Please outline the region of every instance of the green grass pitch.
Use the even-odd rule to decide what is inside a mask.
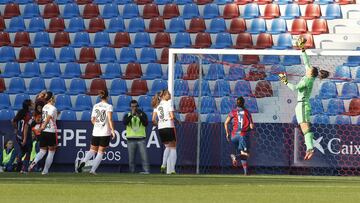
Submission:
[[[5,203],[12,202],[93,202],[164,202],[168,203],[177,202],[244,202],[248,203],[265,202],[307,203],[311,202],[342,203],[349,202],[354,203],[360,201],[360,177],[289,176],[267,175],[257,175],[244,177],[240,175],[154,175],[101,173],[94,177],[88,174],[52,173],[46,176],[35,173],[24,175],[13,173],[1,173],[0,178],[0,201]]]

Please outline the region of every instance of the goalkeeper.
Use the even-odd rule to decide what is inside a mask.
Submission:
[[[311,131],[310,119],[311,107],[309,101],[313,87],[314,81],[318,76],[321,79],[327,78],[329,76],[329,72],[324,70],[319,71],[317,67],[312,67],[309,63],[309,59],[305,51],[304,47],[306,40],[303,38],[298,38],[296,45],[300,48],[302,52],[302,56],[304,63],[306,71],[305,76],[303,76],[299,83],[295,85],[288,82],[286,75],[282,74],[279,75],[281,82],[288,86],[291,90],[295,91],[296,90],[298,94],[297,99],[297,104],[295,108],[296,117],[301,129],[305,139],[306,151],[305,155],[304,160],[309,160],[314,156],[313,139],[314,135]]]

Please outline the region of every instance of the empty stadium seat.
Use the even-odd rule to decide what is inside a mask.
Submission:
[[[5,83],[3,78],[0,78],[0,92],[4,92],[6,90]]]
[[[143,10],[143,15],[142,15],[144,19],[148,19],[152,18],[157,17],[160,15],[159,12],[157,4],[154,4],[150,3],[152,4],[145,4]]]
[[[122,15],[123,13],[123,18],[128,19],[136,17],[140,16],[139,15],[139,10],[137,4],[131,3],[129,4],[125,4],[123,8]]]
[[[258,55],[244,55],[242,59],[242,62],[241,63],[245,65],[258,64],[260,60]]]
[[[211,20],[209,28],[206,31],[206,32],[213,33],[225,32],[226,30],[226,24],[224,19],[222,18],[215,18]]]
[[[4,69],[0,76],[3,78],[7,78],[16,77],[20,75],[21,74],[20,67],[19,63],[17,62],[7,62],[4,67]]]
[[[209,123],[221,123],[221,115],[217,113],[210,113],[212,114],[208,114],[206,118],[206,122]]]
[[[104,79],[96,78],[94,79],[93,79],[90,85],[89,91],[86,93],[89,95],[98,95],[100,90],[107,90],[106,81]]]
[[[186,28],[184,19],[181,17],[176,17],[171,19],[168,27],[165,31],[171,33],[181,32],[185,32]]]
[[[108,3],[110,4],[105,4],[102,11],[102,18],[107,19],[118,17],[120,15],[119,12],[118,7],[117,5],[113,3]]]
[[[186,32],[180,32],[178,33],[177,33],[175,37],[175,42],[170,46],[173,48],[186,48],[191,47],[191,41],[190,34]]]
[[[164,6],[163,15],[162,17],[165,19],[169,19],[180,16],[179,8],[178,8],[177,4],[171,3],[172,4],[167,4]]]
[[[10,109],[11,107],[10,99],[8,94],[0,93],[0,109]]]
[[[68,19],[74,17],[79,17],[80,15],[80,13],[78,5],[75,3],[66,3],[64,7],[62,16],[64,19]]]
[[[9,46],[11,43],[9,33],[3,32],[1,32],[0,35],[0,46]]]
[[[25,5],[24,10],[22,14],[22,16],[26,19],[34,17],[39,17],[40,15],[40,13],[38,5],[33,3],[29,3]]]
[[[9,2],[9,3],[5,5],[5,7],[3,11],[3,17],[6,19],[8,19],[21,15],[20,11],[19,6],[18,4],[12,3]]]
[[[53,3],[47,3],[44,7],[43,14],[43,18],[51,18],[59,16],[60,14],[59,8],[57,4]]]
[[[60,116],[59,120],[64,121],[76,121],[77,119],[76,113],[74,111],[70,110],[63,110],[60,115]]]
[[[53,17],[55,18],[51,18],[49,24],[48,29],[46,31],[51,33],[56,32],[60,32],[65,30],[65,24],[64,19],[57,17]]]
[[[81,78],[86,79],[91,79],[99,77],[102,75],[101,67],[100,64],[96,63],[88,63],[86,66],[85,70],[85,74],[81,76]]]
[[[115,95],[119,95],[126,94],[128,90],[127,87],[126,81],[122,79],[118,78],[113,80],[112,81],[110,88],[110,95],[114,96]]]
[[[49,90],[55,94],[62,94],[66,92],[67,91],[64,79],[60,78],[52,78],[50,82],[49,89]]]
[[[271,97],[273,96],[273,92],[271,84],[269,81],[259,81],[256,85],[255,90],[255,94],[254,94],[256,98]]]
[[[154,48],[150,47],[143,47],[141,50],[140,54],[140,58],[137,61],[142,64],[145,63],[153,63],[157,61],[157,59],[156,50]]]
[[[241,61],[240,60],[238,55],[223,55],[221,60],[225,63],[225,65],[230,63],[230,67],[231,66],[235,64],[237,64]]]
[[[111,47],[102,47],[100,52],[100,56],[99,59],[96,60],[96,62],[101,63],[112,63],[117,61],[116,56],[115,49]]]
[[[71,99],[69,95],[63,94],[59,94],[61,95],[56,95],[56,99],[55,103],[57,110],[62,111],[64,110],[68,110],[72,109]]]
[[[292,23],[291,31],[288,31],[293,35],[298,35],[304,33],[306,33],[308,31],[307,26],[306,20],[301,18],[297,18],[299,19],[294,19]]]
[[[341,94],[342,95],[338,97],[341,99],[350,99],[359,97],[359,93],[357,84],[355,83],[346,82],[345,84],[344,82],[342,89]]]
[[[72,63],[67,63],[65,67],[65,69],[62,75],[60,76],[63,78],[76,78],[80,77],[81,73],[80,66],[80,64],[71,62]]]
[[[157,63],[164,64],[168,64],[169,58],[169,48],[165,47],[166,48],[163,48],[161,52],[160,59],[156,61]]]
[[[316,4],[307,4],[305,11],[305,12],[304,16],[301,17],[307,20],[316,19],[314,18],[319,18],[321,16],[321,12],[320,5]]]
[[[229,3],[225,4],[225,5],[223,9],[223,13],[222,17],[225,19],[231,19],[238,18],[240,15],[239,9],[237,5],[234,3]]]
[[[133,43],[129,46],[131,47],[138,48],[147,47],[151,45],[151,42],[149,33],[145,32],[139,32],[135,34],[135,37]]]
[[[21,63],[34,61],[36,58],[34,49],[32,47],[28,47],[24,46],[25,47],[21,47],[19,54],[19,57],[17,61]]]
[[[196,108],[195,101],[193,97],[181,97],[179,104],[179,113],[189,113],[194,112],[194,111]]]
[[[52,45],[52,47],[62,47],[70,45],[71,41],[70,43],[70,38],[68,33],[67,32],[63,32],[59,31],[61,32],[56,32],[54,39],[54,41]]]
[[[349,106],[349,111],[344,113],[344,115],[353,116],[359,116],[360,114],[360,98],[355,98],[351,100]]]
[[[281,16],[281,18],[288,19],[286,20],[293,19],[297,18],[301,16],[301,13],[300,8],[298,4],[294,4],[290,3],[291,4],[286,4],[285,11],[284,15]]]
[[[349,125],[351,124],[351,120],[350,116],[344,115],[337,115],[335,119],[335,124],[342,125]]]
[[[213,97],[205,96],[206,97],[201,97],[201,107],[200,112],[201,114],[216,113],[217,111],[215,99]]]
[[[280,50],[287,49],[291,49],[293,45],[292,42],[292,37],[290,33],[281,33],[280,35],[279,33],[278,39],[276,44],[278,44],[271,47],[274,49],[278,49]]]
[[[231,95],[230,85],[228,81],[224,80],[217,80],[215,84],[213,95],[214,97],[218,97],[229,96]]]
[[[4,62],[15,61],[16,59],[15,52],[13,47],[5,46],[4,46],[0,48],[0,62]]]
[[[236,97],[242,96],[245,97],[251,96],[253,95],[251,91],[251,87],[249,82],[248,81],[240,80],[236,82],[233,94],[232,95]]]
[[[232,66],[234,67],[230,67],[228,75],[226,77],[227,80],[234,81],[242,79],[246,76],[245,75],[244,69],[239,66]]]
[[[125,31],[125,26],[123,18],[119,16],[120,17],[111,18],[107,28],[106,31],[109,32],[113,33],[117,32],[121,32]]]
[[[31,45],[33,47],[38,47],[49,46],[51,44],[50,40],[49,33],[45,32],[37,32],[35,35],[34,39]]]
[[[327,33],[329,33],[327,22],[325,19],[314,19],[312,25],[312,27],[311,34],[316,35]]]
[[[271,4],[266,4],[265,7],[264,12],[264,16],[261,16],[265,19],[269,19],[278,18],[280,15],[280,9],[278,5],[277,4],[273,4],[269,3]]]
[[[297,65],[301,64],[301,61],[300,56],[295,56],[287,55],[285,56],[284,56],[282,64],[285,66]]]
[[[283,65],[279,65],[277,64],[272,66],[270,71],[270,75],[265,78],[265,80],[270,81],[279,81],[279,77],[278,74],[281,73],[286,73],[286,70],[284,66]],[[278,59],[274,59],[276,60],[279,59],[279,56],[274,56]]]
[[[130,105],[129,105],[132,99],[131,96],[125,95],[119,95],[116,106],[115,106],[114,110],[117,112],[126,112],[130,111]]]
[[[322,83],[322,84],[320,88],[319,94],[319,98],[324,99],[336,98],[337,97],[337,93],[336,84],[333,82],[330,81],[326,82]]]
[[[266,27],[266,23],[264,19],[260,18],[256,18],[251,21],[251,23],[250,28],[247,29],[247,33],[248,32],[251,34],[258,34],[264,32],[266,32],[267,28]]]
[[[72,47],[62,47],[60,51],[59,59],[57,61],[61,63],[74,62],[76,61],[76,57],[74,48]]]
[[[198,7],[197,5],[193,3],[188,3],[190,4],[185,4],[183,8],[182,17],[185,19],[190,19],[195,17],[199,17],[200,16]]]
[[[141,109],[145,112],[152,112],[153,110],[153,108],[151,104],[152,97],[151,96],[147,96],[143,95],[139,97],[138,102],[139,105]]]
[[[231,97],[223,97],[220,104],[220,113],[223,114],[227,114],[234,108],[235,100]]]
[[[59,63],[54,62],[50,62],[46,64],[43,72],[42,73],[41,77],[45,78],[58,77],[61,75],[61,72]]]
[[[351,73],[351,71],[349,67],[344,65],[338,65],[340,66],[336,66],[335,71],[333,78],[335,78],[331,81],[340,82],[345,82],[346,80],[350,80],[352,78]]]
[[[75,47],[80,47],[89,46],[90,44],[90,37],[88,33],[86,32],[77,32],[75,35],[72,45],[71,43],[70,46]]]
[[[257,18],[260,14],[259,8],[257,4],[255,3],[248,3],[250,4],[246,4],[244,10],[242,17],[245,19],[250,19]]]
[[[35,62],[27,62],[25,65],[25,66],[24,70],[22,74],[20,74],[21,77],[26,78],[37,77],[41,74],[40,71],[40,67],[39,63]]]
[[[342,18],[342,14],[341,9],[339,4],[329,4],[326,6],[325,15],[322,16],[322,18],[329,20]]]
[[[188,82],[186,80],[176,79],[174,82],[174,96],[185,96],[189,95],[189,89]]]
[[[96,33],[95,34],[94,41],[91,45],[91,46],[96,47],[102,47],[109,46],[111,44],[109,34],[106,32],[98,32]]]
[[[73,108],[72,109],[76,111],[82,111],[89,110],[93,107],[91,99],[89,95],[81,94],[76,96],[75,104]]]
[[[192,48],[209,48],[212,44],[211,37],[209,33],[205,32],[203,33],[197,33],[195,40],[195,44],[192,45]]]
[[[82,16],[84,17],[82,18],[88,19],[95,18],[93,17],[98,17],[100,14],[99,9],[97,4],[96,4],[90,3],[92,4],[86,4],[84,7]]]
[[[81,48],[78,61],[80,63],[84,63],[95,62],[96,60],[96,56],[94,48],[90,47],[85,47]]]
[[[323,114],[324,112],[324,110],[323,105],[321,100],[316,98],[310,98],[311,114],[312,115],[319,114]]]
[[[42,91],[46,89],[45,84],[45,82],[43,78],[37,77],[33,77],[35,78],[32,78],[29,84],[28,90],[25,92],[28,94],[37,94]]]
[[[280,62],[280,56],[278,55],[264,55],[262,60],[261,63],[262,64],[266,65],[270,65],[279,64]],[[281,72],[284,72],[285,71],[285,68],[281,69],[284,70],[284,71],[281,71],[277,68],[280,67],[284,67],[282,66],[278,66],[276,65],[271,67],[271,71],[269,71],[273,74],[277,74]],[[277,71],[279,72],[276,72]]]
[[[0,112],[0,120],[5,120],[9,121],[13,119],[15,116],[14,111],[10,109],[1,109]]]
[[[220,13],[218,5],[213,3],[209,3],[211,4],[206,4],[204,7],[203,14],[203,18],[208,19],[216,18],[220,16]]]
[[[114,38],[114,44],[111,44],[111,47],[116,48],[126,47],[130,45],[128,44],[131,44],[131,42],[130,38],[129,33],[125,32],[117,32]]]
[[[201,82],[201,96],[209,96],[213,95],[211,93],[210,87],[208,81],[204,80],[202,81]],[[192,96],[199,96],[200,89],[199,80],[196,80],[195,82],[193,91]]]
[[[151,89],[147,94],[150,96],[154,96],[156,93],[162,91],[160,90],[168,89],[167,81],[165,81],[161,79],[155,79],[153,82]]]
[[[240,49],[249,48],[253,47],[253,43],[251,34],[247,32],[242,32],[244,33],[239,33],[236,39],[236,44],[232,47],[235,48]]]
[[[206,80],[212,80],[223,79],[225,77],[224,68],[222,64],[220,64],[212,63],[211,65],[210,63],[209,69],[207,73],[203,78]]]
[[[272,21],[270,30],[267,31],[267,33],[272,34],[278,34],[287,32],[287,25],[285,20],[281,18],[275,18],[277,19],[273,19]]]
[[[215,42],[216,43],[212,44],[211,48],[221,49],[228,48],[232,47],[233,45],[232,46],[232,41],[231,34],[229,33],[223,32],[225,33],[217,33]]]
[[[302,37],[306,39],[306,42],[304,46],[306,49],[310,49],[315,48],[314,41],[312,34],[308,33],[304,33],[306,34],[301,34],[301,38]]]
[[[161,17],[153,17],[155,18],[151,18],[149,24],[148,28],[144,31],[151,33],[163,32],[166,29],[164,19]]]
[[[28,26],[26,30],[28,32],[36,32],[43,31],[45,30],[45,26],[44,19],[41,17],[34,17],[32,18],[31,18]]]
[[[137,17],[135,18],[131,18],[129,24],[127,31],[131,33],[142,32],[146,31],[145,30],[145,24],[143,18]]]
[[[142,76],[142,72],[140,64],[136,63],[129,63],[126,68],[125,73],[122,77],[122,78],[127,80],[130,79],[140,78]]]
[[[360,56],[348,56],[346,64],[345,62],[344,65],[352,67],[355,66],[359,66],[360,64]]]
[[[64,31],[69,32],[80,32],[85,30],[85,26],[83,18],[79,17],[75,17],[71,18],[67,27]]]
[[[335,98],[329,100],[327,112],[324,113],[327,115],[333,115],[331,116],[341,114],[345,112],[345,108],[344,105],[343,100]]]
[[[141,77],[144,80],[152,80],[158,78],[162,78],[162,68],[160,64],[156,63],[149,63],[147,66],[145,74]]]
[[[67,93],[68,94],[72,95],[85,94],[87,90],[86,87],[85,80],[80,78],[73,78],[70,83],[69,89]]]
[[[148,89],[147,84],[145,80],[136,79],[134,80],[133,80],[130,92],[127,93],[128,95],[133,96],[145,95],[148,91]]]
[[[152,46],[154,48],[158,48],[169,47],[171,44],[171,38],[169,33],[164,32],[160,32],[155,35],[155,37],[154,42]]]
[[[24,31],[26,30],[24,20],[21,16],[19,16],[11,18],[9,25],[7,29],[4,30],[7,32],[11,32],[9,33],[14,32]]]
[[[258,36],[256,44],[253,48],[258,49],[262,49],[271,48],[273,46],[273,42],[272,35],[268,33],[260,33]]]
[[[105,79],[109,79],[120,78],[122,75],[122,73],[120,65],[117,63],[108,63],[106,66],[105,71],[101,76],[101,78]]]
[[[330,120],[329,116],[321,114],[316,114],[318,115],[315,115],[312,122],[315,124],[330,124]]]
[[[99,17],[93,17],[95,18],[91,18],[89,24],[89,28],[88,26],[87,32],[92,33],[100,32],[104,30],[105,30],[105,23],[103,18]]]
[[[189,122],[194,123],[198,122],[198,117],[199,119],[198,113],[194,112],[190,113],[188,113],[185,115],[184,122]]]
[[[189,66],[188,66],[186,75],[183,76],[183,79],[186,80],[193,80],[198,78],[199,76],[199,65],[195,63],[191,63],[193,64],[189,64]]]
[[[1,15],[0,18],[0,31],[4,31],[6,28],[5,22],[3,17]]]

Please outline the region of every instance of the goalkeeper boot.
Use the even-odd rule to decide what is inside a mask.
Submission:
[[[28,170],[28,172],[31,172],[35,166],[36,164],[37,163],[33,162],[29,165]]]
[[[313,157],[314,153],[314,149],[311,149],[306,151],[306,156],[305,154],[304,160],[309,160]]]
[[[236,158],[235,154],[231,154],[230,156],[232,163],[233,167],[237,167],[238,163],[236,159]]]
[[[161,173],[165,174],[167,169],[166,166],[161,166],[160,170],[160,174]]]
[[[83,172],[82,171],[82,169],[85,165],[85,162],[80,162],[82,163],[78,164],[77,171],[79,173]]]

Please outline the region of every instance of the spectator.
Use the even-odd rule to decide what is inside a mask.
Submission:
[[[16,159],[16,155],[17,153],[14,147],[14,142],[11,140],[7,140],[5,143],[3,151],[0,154],[0,170],[10,172],[15,171],[16,166],[17,164]]]

